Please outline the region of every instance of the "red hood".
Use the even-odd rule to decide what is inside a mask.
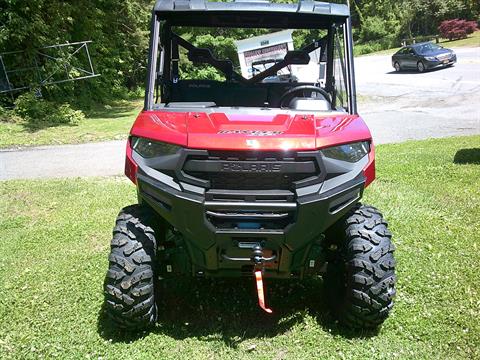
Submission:
[[[357,115],[340,114],[327,116],[315,116],[311,114],[264,114],[260,115],[242,114],[235,114],[191,112],[184,113],[157,111],[144,111],[138,117],[131,130],[132,135],[176,144],[191,148],[208,149],[241,150],[250,149],[273,150],[283,149],[310,150],[348,142],[371,139],[371,135],[364,121]]]

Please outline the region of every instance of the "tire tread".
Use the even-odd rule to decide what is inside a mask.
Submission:
[[[109,268],[106,275],[104,287],[106,313],[120,328],[135,329],[145,328],[155,323],[157,315],[155,300],[155,259],[156,245],[155,232],[151,226],[147,225],[153,223],[153,215],[151,209],[137,205],[133,205],[122,209],[116,220],[111,243],[111,251],[109,257]]]
[[[373,207],[367,205],[357,204],[342,220],[337,227],[337,236],[342,243],[340,247],[342,255],[340,260],[330,263],[327,272],[326,286],[335,285],[333,289],[327,289],[327,293],[330,294],[332,305],[337,316],[345,325],[354,328],[375,328],[382,324],[388,316],[393,304],[393,299],[395,295],[395,261],[393,255],[395,248],[391,242],[392,234],[388,229],[388,225],[379,211]],[[345,283],[341,292],[338,291],[340,281]],[[339,267],[343,269],[339,277]]]

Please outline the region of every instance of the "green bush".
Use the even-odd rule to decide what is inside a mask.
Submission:
[[[39,127],[63,125],[75,125],[85,117],[82,111],[72,109],[69,104],[59,104],[36,97],[33,93],[29,92],[18,97],[15,102],[15,113],[20,117],[31,127]]]
[[[392,47],[387,44],[388,43],[374,42],[367,42],[369,43],[355,45],[354,50],[354,55],[358,56],[359,55],[369,54],[370,53],[388,49]]]
[[[1,106],[0,107],[0,122],[14,123],[18,123],[22,121],[22,119],[18,116],[16,115],[14,111],[7,109]]]
[[[386,27],[386,22],[382,18],[374,16],[366,17],[362,23],[362,25],[359,36],[359,40],[362,42],[365,42],[373,40],[377,40],[381,39],[385,37],[389,34]]]

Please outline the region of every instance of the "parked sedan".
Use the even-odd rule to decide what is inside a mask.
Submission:
[[[392,65],[398,73],[400,70],[415,69],[421,72],[441,66],[450,66],[457,62],[456,55],[453,50],[447,49],[430,42],[426,42],[422,43],[419,43],[403,47],[392,56]]]

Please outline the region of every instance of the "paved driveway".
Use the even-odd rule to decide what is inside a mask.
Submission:
[[[480,48],[467,49],[456,49],[458,56],[458,62],[455,67],[432,71],[420,74],[415,72],[397,73],[393,72],[389,56],[364,56],[356,59],[355,63],[356,69],[357,91],[360,95],[359,110],[372,131],[375,143],[379,144],[434,137],[474,134],[480,134]],[[125,141],[111,141],[107,142],[75,145],[49,146],[20,150],[0,150],[0,180],[20,178],[39,178],[117,175],[123,173]]]
[[[366,56],[357,58],[355,62],[356,68],[357,91],[360,95],[359,111],[369,126],[377,143],[398,142],[410,139],[422,139],[432,137],[441,137],[459,135],[480,134],[480,48],[472,48],[456,49],[458,57],[458,63],[453,67],[435,70],[423,73],[411,72],[394,73],[389,56]]]
[[[92,143],[73,145],[67,145],[45,146],[30,148],[26,148],[22,150],[0,150],[0,180],[15,179],[50,178],[118,175],[123,173],[125,157],[125,141],[107,141],[109,142]]]

